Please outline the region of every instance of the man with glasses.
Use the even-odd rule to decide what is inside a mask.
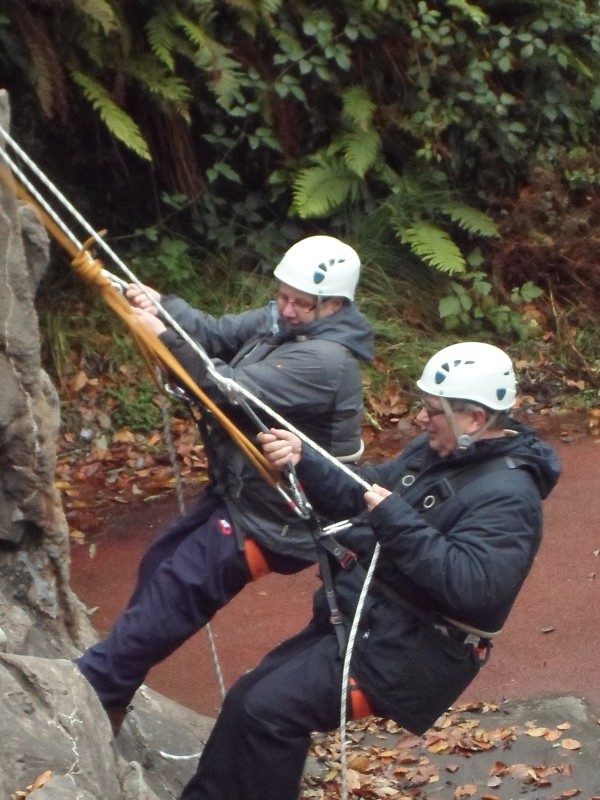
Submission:
[[[274,272],[278,285],[274,301],[262,308],[215,318],[191,307],[179,297],[163,297],[153,289],[130,285],[126,296],[148,328],[157,334],[193,378],[224,410],[251,440],[258,433],[256,422],[221,394],[206,375],[205,363],[188,343],[162,319],[157,304],[206,351],[219,374],[231,378],[340,460],[355,461],[361,456],[362,389],[360,362],[373,359],[373,335],[369,323],[353,302],[361,264],[355,249],[331,236],[312,236],[298,242],[288,250]],[[241,450],[205,409],[199,424],[209,464],[209,484],[193,508],[152,544],[140,563],[137,585],[127,607],[105,640],[89,648],[76,662],[97,693],[117,733],[128,706],[150,668],[162,660],[208,622],[218,609],[227,604],[249,581],[272,571],[290,575],[315,563],[314,541],[306,521],[295,514],[281,496],[260,476]],[[269,418],[262,420],[267,427],[274,423]]]
[[[323,588],[315,594],[313,619],[303,631],[268,654],[258,667],[240,678],[230,691],[200,758],[197,772],[182,793],[180,800],[297,800],[312,731],[332,731],[339,725],[344,666],[349,663],[348,716],[371,714],[391,720],[420,736],[452,705],[488,660],[492,639],[500,632],[537,553],[542,533],[542,503],[559,479],[560,465],[552,448],[540,441],[533,430],[508,416],[517,392],[511,359],[499,348],[481,342],[463,342],[443,349],[430,359],[416,385],[424,395],[416,420],[422,430],[399,457],[380,465],[354,469],[363,482],[359,483],[285,429],[259,435],[265,453],[276,469],[294,465],[310,499],[326,511],[347,516],[368,514],[368,526],[354,527],[340,541],[355,550],[359,562],[351,569],[339,569],[333,587],[347,634],[357,621],[350,661],[334,630]],[[353,712],[356,691],[362,693],[361,711]],[[366,595],[362,590],[369,567],[374,567]]]

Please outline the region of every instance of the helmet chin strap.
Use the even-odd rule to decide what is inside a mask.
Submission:
[[[460,433],[454,412],[448,400],[443,397],[439,397],[440,401],[445,414],[448,420],[457,442],[457,446],[455,450],[456,454],[463,454],[469,450],[472,446],[494,422],[498,414],[490,414],[483,426],[472,435]]]

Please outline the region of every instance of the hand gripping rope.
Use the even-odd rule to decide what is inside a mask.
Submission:
[[[0,176],[19,198],[36,208],[47,230],[71,254],[73,266],[80,276],[96,287],[107,303],[125,322],[141,352],[159,389],[163,391],[157,379],[152,364],[158,364],[161,371],[171,373],[202,406],[209,409],[267,482],[277,490],[296,514],[307,521],[317,543],[334,554],[335,543],[326,544],[328,536],[339,530],[339,524],[321,529],[312,509],[291,467],[286,470],[287,490],[282,486],[276,474],[264,456],[192,379],[157,336],[143,325],[123,295],[128,283],[134,283],[159,310],[163,319],[171,326],[202,360],[207,374],[230,402],[241,407],[264,431],[269,430],[252,409],[251,405],[262,410],[366,490],[370,489],[370,485],[236,381],[221,375],[204,349],[190,337],[162,306],[147,294],[145,287],[103,239],[103,234],[96,231],[29,157],[1,125],[0,133],[5,142],[88,234],[87,240],[81,243],[10,155],[0,145],[0,157],[11,172],[0,166]],[[360,616],[379,554],[379,547],[377,543],[363,586],[347,642],[343,642],[342,621],[336,606],[326,553],[318,559],[331,613],[331,618],[344,658],[341,700],[340,741],[341,745],[342,799],[347,797],[346,772],[346,713],[351,655]],[[106,270],[102,262],[94,257],[90,251],[94,244],[104,251],[127,277],[128,282]]]

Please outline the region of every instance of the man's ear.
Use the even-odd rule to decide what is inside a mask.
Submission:
[[[479,407],[475,407],[471,412],[473,418],[473,422],[477,430],[481,429],[486,423],[487,419],[487,413],[483,408]]]

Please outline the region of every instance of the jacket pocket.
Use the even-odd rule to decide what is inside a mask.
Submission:
[[[478,673],[479,667],[472,655],[471,646],[449,638],[430,626],[417,622],[408,627],[396,620],[392,624],[367,630],[357,642],[356,672],[377,714],[394,720],[399,724],[417,734],[424,733],[453,704]]]

